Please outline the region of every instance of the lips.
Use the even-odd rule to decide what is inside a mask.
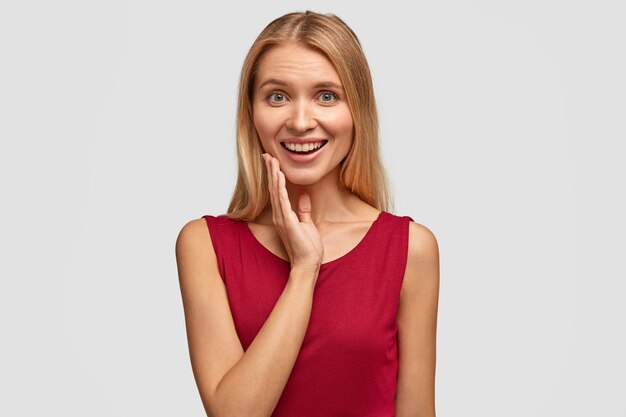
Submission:
[[[311,138],[304,139],[302,138],[286,138],[284,141],[280,142],[281,147],[283,150],[286,157],[293,162],[300,164],[306,164],[310,163],[318,158],[318,156],[324,153],[324,149],[328,141],[327,139]]]
[[[306,155],[314,153],[323,147],[328,141],[326,140],[318,140],[314,141],[289,141],[281,142],[281,146],[285,149],[291,153],[298,154]]]

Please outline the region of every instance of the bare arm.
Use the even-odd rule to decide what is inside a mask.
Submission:
[[[245,354],[237,336],[229,306],[225,287],[219,274],[213,249],[204,219],[189,222],[182,230],[177,240],[176,251],[180,284],[184,307],[188,342],[193,371],[207,415],[216,417],[237,416],[269,416],[273,411],[288,379],[298,354],[310,317],[314,280],[293,269],[288,283],[267,320]]]
[[[193,372],[207,415],[214,417],[246,416],[253,417],[266,417],[271,415],[289,378],[307,329],[312,307],[312,298],[323,251],[319,235],[310,218],[310,201],[306,197],[300,200],[298,216],[292,210],[286,193],[284,176],[279,170],[278,163],[268,158],[267,164],[270,181],[269,185],[273,210],[274,223],[289,254],[292,266],[288,282],[267,320],[245,353],[237,336],[223,281],[220,276],[215,253],[204,219],[190,221],[180,232],[176,245],[176,251],[179,279],[184,307],[188,341]]]
[[[438,245],[435,237],[429,229],[416,223],[411,223],[409,235],[409,254],[401,294],[398,316],[399,370],[396,403],[396,417],[435,417],[435,391],[436,334],[439,286],[439,258]]]

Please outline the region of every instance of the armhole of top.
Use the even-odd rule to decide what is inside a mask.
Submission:
[[[402,251],[403,255],[402,264],[402,272],[401,283],[400,287],[402,288],[406,274],[406,269],[408,265],[409,250],[410,244],[410,224],[415,221],[409,216],[402,216],[401,219],[402,221],[401,228],[403,236],[402,241]]]
[[[220,238],[215,226],[215,222],[217,221],[217,217],[210,215],[205,215],[201,217],[204,218],[208,231],[212,247],[215,254],[217,264],[220,277],[224,280],[223,260],[221,255]]]
[[[404,252],[406,253],[406,258],[405,262],[409,261],[408,260],[408,255],[410,243],[410,234],[411,222],[415,222],[414,221],[411,216],[402,216],[406,219],[406,223],[403,225],[406,235],[404,240],[405,244]],[[405,268],[406,270],[406,266],[405,264]]]

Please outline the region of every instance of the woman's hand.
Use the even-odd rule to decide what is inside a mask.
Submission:
[[[263,156],[267,170],[269,194],[272,207],[273,222],[289,256],[292,269],[297,268],[317,274],[323,257],[323,244],[319,233],[311,217],[311,202],[307,193],[299,194],[297,215],[292,209],[286,188],[284,174],[281,170],[277,159],[264,152]]]

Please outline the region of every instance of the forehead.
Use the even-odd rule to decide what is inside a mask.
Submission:
[[[327,57],[319,51],[294,43],[280,45],[272,48],[261,57],[255,79],[255,85],[259,87],[265,80],[272,79],[276,79],[288,83],[305,82],[316,83],[321,81],[326,82],[330,82],[341,85],[340,79],[333,65]]]

